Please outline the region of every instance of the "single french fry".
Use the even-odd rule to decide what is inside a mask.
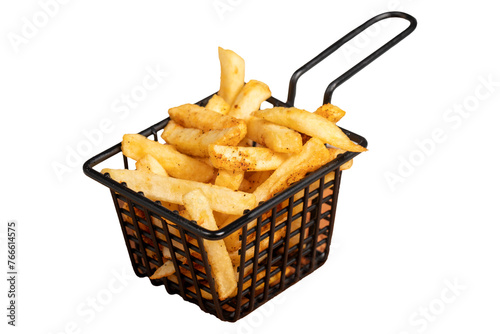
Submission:
[[[224,115],[215,111],[193,104],[185,104],[177,107],[170,108],[168,112],[171,119],[183,127],[199,129],[205,131],[226,129],[227,128],[242,126],[243,121],[230,116]]]
[[[255,171],[274,170],[280,166],[288,157],[288,154],[274,152],[268,148],[258,147],[242,147],[218,145],[209,145],[209,157],[214,167],[221,169],[244,171]]]
[[[328,151],[330,156],[329,161],[331,161],[338,157],[337,156],[346,152],[345,150],[334,148],[328,148]],[[353,163],[353,159],[352,159],[340,166],[340,170],[346,170],[352,167]]]
[[[218,52],[220,62],[221,70],[220,88],[218,95],[224,99],[231,106],[236,97],[244,85],[245,67],[245,63],[243,59],[233,51],[219,47]]]
[[[266,84],[256,80],[251,80],[245,84],[237,96],[233,104],[231,104],[231,108],[228,114],[229,115],[239,119],[247,120],[251,115],[251,113],[259,109],[262,102],[266,101],[271,96],[271,92],[269,88]]]
[[[203,242],[211,269],[212,275],[215,281],[215,285],[220,299],[222,300],[228,298],[236,288],[237,284],[230,257],[223,241],[221,240],[203,240]],[[183,196],[184,205],[192,218],[199,225],[209,230],[218,230],[209,202],[201,190],[197,189],[188,193]]]
[[[325,118],[334,123],[336,123],[345,115],[345,111],[344,111],[338,107],[329,103],[321,106],[313,113],[320,116],[321,116]]]
[[[148,154],[147,154],[137,161],[135,165],[137,170],[144,171],[159,175],[168,176],[168,175],[165,170],[161,165],[152,155]]]
[[[219,113],[225,115],[229,112],[230,108],[230,106],[222,97],[217,94],[214,94],[210,100],[208,102],[205,108]]]
[[[170,120],[161,136],[167,143],[172,145],[181,152],[190,155],[200,157],[205,157],[209,156],[208,148],[210,144],[229,145],[236,145],[246,136],[246,126],[244,123],[234,127],[218,130],[213,130],[205,132],[199,129],[189,128],[185,128]]]
[[[269,148],[276,152],[287,153],[298,153],[302,148],[302,139],[301,134],[296,131],[286,127],[269,122],[261,118],[251,117],[247,121],[247,138],[251,139],[259,144]]]
[[[213,178],[215,172],[213,168],[193,158],[179,152],[172,145],[164,145],[153,140],[150,140],[143,136],[138,134],[127,134],[123,136],[122,147],[123,154],[128,157],[138,161],[148,153],[156,159],[169,175],[177,178],[197,181],[202,182],[206,182]]]
[[[171,260],[167,260],[163,265],[157,268],[155,272],[150,278],[153,279],[158,279],[169,276],[175,273],[175,268],[173,263]]]
[[[257,203],[270,199],[272,195],[287,188],[291,184],[303,178],[308,173],[318,168],[329,160],[329,153],[322,141],[316,138],[311,138],[304,146],[301,152],[290,156],[272,175],[253,192],[256,197]]]
[[[219,169],[215,181],[215,185],[228,188],[232,190],[238,190],[244,177],[244,171],[233,170]]]
[[[226,188],[194,181],[185,180],[151,174],[139,171],[115,169],[103,169],[101,173],[108,173],[112,179],[118,182],[125,182],[129,188],[135,191],[142,191],[146,197],[154,201],[158,200],[178,204],[183,204],[182,196],[187,193],[195,189],[200,189],[208,199],[212,209],[224,213],[235,215],[242,215],[244,210],[250,210],[254,208],[256,204],[254,195],[245,192],[235,191]]]
[[[354,152],[363,152],[368,149],[351,141],[345,133],[333,123],[323,117],[307,111],[295,108],[274,107],[269,109],[254,111],[254,116],[263,118],[271,122],[288,127],[312,137],[319,138],[325,143],[329,144],[335,147]]]

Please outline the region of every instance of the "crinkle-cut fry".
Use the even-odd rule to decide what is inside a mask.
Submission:
[[[177,151],[173,146],[162,144],[138,134],[127,134],[123,136],[122,147],[123,154],[128,157],[137,161],[149,154],[156,159],[169,175],[177,178],[197,181],[202,182],[207,182],[212,179],[215,172],[213,168],[195,159]]]
[[[320,116],[321,116],[325,118],[334,123],[336,123],[344,116],[346,112],[338,107],[329,103],[321,106],[313,113]]]
[[[245,84],[239,93],[235,100],[231,105],[231,108],[228,114],[229,115],[239,119],[247,120],[251,115],[255,111],[259,109],[262,102],[266,101],[271,96],[271,92],[269,88],[265,83],[255,80],[251,80]]]
[[[276,152],[287,153],[297,153],[301,151],[303,145],[302,142],[302,138],[300,133],[287,127],[272,123],[261,118],[251,117],[247,121],[247,137],[259,144],[269,148]]]
[[[221,97],[230,105],[232,105],[238,94],[244,85],[245,67],[245,61],[237,54],[231,50],[218,47],[218,53],[220,62],[221,70],[220,88],[218,94]]]
[[[187,193],[195,189],[200,189],[208,199],[212,209],[223,213],[241,215],[245,210],[254,208],[256,204],[254,195],[245,192],[235,191],[226,188],[204,183],[161,176],[133,170],[109,169],[103,169],[101,173],[108,173],[112,179],[118,182],[125,182],[129,188],[135,191],[142,191],[146,197],[154,201],[158,200],[183,205],[182,197]]]
[[[327,119],[323,117],[305,110],[294,108],[275,107],[268,109],[255,111],[252,115],[263,118],[273,123],[288,127],[312,137],[319,138],[325,143],[329,144],[335,147],[354,152],[363,152],[368,150],[366,148],[351,141],[345,133],[333,123]]]
[[[235,170],[219,169],[214,184],[218,186],[225,187],[232,190],[238,190],[244,177],[244,171]]]
[[[222,169],[242,171],[256,171],[275,170],[288,158],[288,154],[281,153],[277,153],[267,148],[261,147],[243,147],[219,145],[209,145],[209,154],[212,164],[217,168]]]
[[[164,264],[156,269],[155,273],[151,276],[150,275],[150,279],[158,279],[169,276],[175,273],[175,268],[173,263],[171,260],[167,260]]]
[[[204,131],[217,130],[241,126],[243,121],[230,116],[224,115],[215,111],[193,104],[185,104],[177,107],[170,108],[168,112],[171,119],[181,126],[188,128],[196,128]]]
[[[237,284],[233,269],[232,263],[224,243],[222,240],[203,240],[203,242],[211,269],[212,275],[215,281],[215,285],[220,299],[225,299],[229,297],[237,287]],[[201,190],[197,189],[188,193],[183,196],[184,205],[192,218],[199,225],[209,230],[218,230],[209,202]]]
[[[167,172],[165,170],[158,161],[152,155],[148,154],[147,154],[137,161],[135,165],[137,170],[147,171],[148,172],[159,175],[168,176]]]
[[[304,146],[301,152],[290,156],[272,175],[253,192],[256,197],[257,203],[268,200],[275,194],[283,190],[293,183],[298,181],[304,177],[307,173],[315,170],[327,162],[329,158],[329,153],[322,141],[316,138],[311,138]]]
[[[230,106],[222,97],[217,94],[214,94],[210,99],[205,107],[205,108],[219,113],[225,115],[229,112],[230,108]]]
[[[246,136],[246,125],[243,123],[235,127],[217,130],[213,130],[205,132],[199,129],[191,128],[185,128],[173,121],[169,121],[163,132],[161,137],[168,143],[172,145],[181,152],[190,155],[200,157],[208,157],[209,155],[208,147],[212,144],[227,145],[236,145]]]

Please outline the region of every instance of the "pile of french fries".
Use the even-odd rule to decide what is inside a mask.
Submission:
[[[193,104],[186,104],[169,109],[170,119],[161,136],[165,142],[161,143],[137,134],[127,134],[123,136],[122,151],[125,156],[136,161],[136,170],[103,169],[102,172],[118,182],[125,182],[130,189],[140,192],[153,201],[160,201],[162,205],[188,219],[209,230],[216,230],[229,224],[256,206],[335,158],[346,151],[362,152],[366,149],[350,140],[335,124],[346,114],[339,108],[330,104],[323,105],[312,113],[302,109],[278,107],[260,110],[261,104],[271,97],[271,91],[265,83],[255,80],[245,81],[245,64],[243,59],[233,51],[219,48],[221,71],[220,89],[204,107]],[[237,292],[238,267],[241,254],[240,230],[219,241],[203,240],[219,300],[235,296]],[[183,256],[177,255],[167,248],[162,248],[162,264],[150,279],[166,278],[178,283],[172,258],[185,261]],[[280,229],[274,237],[275,241],[283,237],[285,229]],[[269,238],[260,242],[260,250],[269,246]],[[202,289],[202,298],[213,299],[211,295]],[[246,251],[246,260],[253,256],[253,248]],[[341,167],[342,171],[351,167],[351,161]],[[175,234],[179,232],[169,224],[169,232]],[[294,212],[303,209],[300,205],[293,208]],[[250,222],[248,228],[253,228],[257,222]],[[334,175],[327,175],[325,182],[332,179]],[[153,223],[162,226],[158,220],[154,218]],[[265,272],[260,272],[256,279],[260,279]],[[298,243],[293,237],[289,244]],[[242,268],[247,275],[251,269]],[[275,276],[272,281],[280,279]]]

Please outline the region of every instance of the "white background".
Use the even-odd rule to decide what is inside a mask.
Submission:
[[[467,2],[410,0],[318,1],[211,0],[184,1],[74,0],[51,8],[52,14],[45,23],[40,1],[3,1],[0,6],[1,170],[1,268],[6,274],[6,223],[13,218],[19,225],[18,328],[6,326],[7,287],[5,278],[0,283],[2,331],[28,333],[186,332],[191,333],[296,333],[325,331],[343,333],[498,333],[500,308],[499,172],[497,137],[500,101],[500,60],[498,11],[494,1],[480,0]],[[123,133],[135,133],[164,118],[169,107],[198,100],[219,89],[218,45],[238,52],[246,61],[246,80],[256,79],[267,82],[276,98],[285,99],[291,73],[340,37],[374,15],[393,9],[405,11],[417,17],[419,24],[415,32],[338,89],[332,101],[348,112],[340,125],[368,138],[370,150],[356,158],[352,169],[343,174],[332,255],[322,268],[251,316],[234,324],[224,323],[133,274],[108,189],[83,175],[81,166],[85,160],[120,141]],[[321,104],[324,88],[333,79],[407,26],[403,20],[397,20],[356,40],[300,80],[296,105],[312,111]],[[137,89],[148,74],[147,67],[169,73],[130,112],[116,112],[122,95]],[[105,134],[89,146],[85,133],[98,131],[102,121],[110,123]],[[67,165],[62,176],[53,171],[56,164]],[[40,26],[28,36],[27,20]],[[435,132],[441,132],[439,143],[428,144]],[[94,311],[89,304],[95,299],[103,301]],[[225,12],[217,11],[213,4],[226,4]],[[392,187],[386,177],[399,175]],[[84,153],[68,158],[77,147]],[[416,142],[428,143],[423,153]]]

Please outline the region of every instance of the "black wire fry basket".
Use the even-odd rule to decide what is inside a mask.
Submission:
[[[95,166],[117,155],[122,155],[124,168],[129,169],[128,158],[121,153],[121,142],[88,160],[82,167],[86,175],[109,188],[118,217],[125,242],[134,271],[138,277],[150,277],[163,264],[162,260],[166,250],[170,253],[176,274],[159,279],[150,279],[154,286],[164,286],[169,294],[178,294],[186,301],[196,304],[204,311],[214,315],[221,320],[233,322],[247,315],[323,265],[328,258],[333,231],[338,197],[342,173],[340,167],[360,153],[346,152],[276,195],[249,211],[245,211],[242,217],[216,231],[206,229],[155,202],[96,170]],[[415,17],[401,12],[387,12],[374,17],[353,30],[296,71],[291,77],[287,103],[272,97],[266,100],[274,106],[293,107],[295,98],[297,82],[300,77],[347,42],[375,23],[390,18],[402,18],[410,23],[406,29],[328,85],[324,95],[324,104],[330,103],[333,90],[414,31],[417,24]],[[239,233],[240,250],[234,263],[237,268],[237,292],[231,297],[220,301],[203,241],[224,239],[234,233]],[[158,132],[164,129],[170,119],[166,119],[143,130],[141,134],[158,142]],[[366,138],[347,130],[341,129],[351,140],[366,148],[367,144]],[[196,103],[204,107],[211,96]]]

